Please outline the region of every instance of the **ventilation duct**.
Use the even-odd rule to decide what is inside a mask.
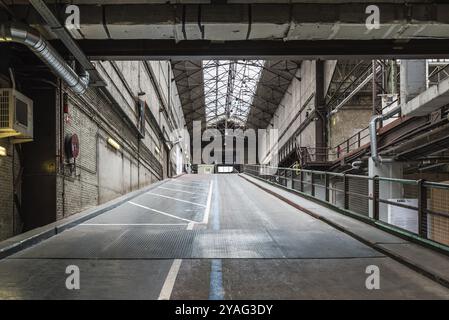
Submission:
[[[396,107],[396,108],[383,115],[376,115],[372,117],[369,126],[370,137],[371,157],[373,160],[376,166],[381,162],[391,162],[391,159],[383,159],[379,156],[378,152],[377,143],[377,125],[380,120],[386,120],[392,117],[397,114],[401,111],[401,107]]]
[[[64,60],[57,52],[38,32],[27,27],[23,27],[15,24],[0,24],[0,42],[12,42],[24,44],[40,58],[43,62],[47,64],[52,71],[60,78],[64,80],[69,87],[77,94],[83,94],[87,89],[89,82],[89,73],[84,70],[82,75],[78,75]]]

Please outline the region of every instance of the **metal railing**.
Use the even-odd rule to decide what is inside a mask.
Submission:
[[[350,152],[358,149],[364,145],[370,143],[370,137],[369,126],[367,126],[345,140],[335,146],[335,147],[331,148],[332,152],[330,154],[337,155],[334,158],[330,156],[329,160],[335,160],[345,155],[350,153]],[[382,114],[386,113],[394,104],[398,102],[398,98],[382,108]]]
[[[427,77],[428,84],[427,86],[428,88],[434,85],[438,85],[441,82],[449,77],[449,60],[447,59],[429,59],[431,60],[427,60],[427,67],[428,79]]]
[[[331,148],[332,152],[330,156],[330,160],[335,160],[341,157],[350,153],[350,152],[358,149],[364,145],[370,143],[369,127],[365,127],[347,139],[340,143],[335,146],[336,147]]]
[[[306,196],[311,197],[339,210],[366,221],[375,223],[416,239],[428,242],[432,245],[443,249],[449,252],[449,184],[417,180],[388,178],[375,176],[371,177],[367,176],[290,168],[272,167],[264,165],[244,165],[242,172]]]
[[[319,164],[324,164],[337,158],[337,154],[333,151],[335,150],[325,147],[316,147],[305,146],[301,147],[297,147],[298,151],[297,152],[297,156],[300,166],[301,167],[305,167],[310,165]]]

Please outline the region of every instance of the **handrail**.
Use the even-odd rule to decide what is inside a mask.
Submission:
[[[369,124],[368,126],[362,129],[348,138],[344,140],[340,143],[335,146],[337,146],[341,145],[346,144],[346,142],[358,136],[359,134],[360,133],[366,130],[370,131],[369,130]],[[383,108],[382,107],[382,111],[390,107],[397,102],[398,102],[399,99],[396,99]],[[333,148],[335,148],[334,146]]]
[[[347,214],[373,222],[401,232],[426,243],[430,243],[449,252],[449,229],[442,227],[449,224],[449,207],[437,199],[444,198],[449,198],[449,184],[438,182],[419,180],[350,174],[295,168],[291,168],[252,164],[254,165],[243,165],[242,172],[289,190],[314,199]],[[431,190],[438,190],[437,198],[433,199]],[[386,191],[394,188],[395,192]]]

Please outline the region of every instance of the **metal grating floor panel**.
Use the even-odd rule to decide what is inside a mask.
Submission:
[[[94,227],[85,227],[67,231],[44,242],[39,245],[12,256],[11,258],[83,259],[192,259],[203,258],[207,259],[220,258],[313,258],[378,257],[382,255],[348,236],[336,231],[328,232],[300,232],[281,230],[260,230],[228,229],[216,231],[210,230],[164,230],[148,228],[125,228],[111,227],[99,229]]]

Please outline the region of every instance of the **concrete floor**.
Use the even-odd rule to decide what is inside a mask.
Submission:
[[[449,299],[449,290],[320,221],[295,209],[236,175],[186,175],[167,183],[116,208],[21,252],[0,261],[0,298],[10,299],[242,299]],[[369,290],[365,288],[366,268],[371,264],[380,268],[380,290]],[[65,284],[67,275],[65,271],[68,265],[77,265],[80,270],[80,290],[67,290]]]

